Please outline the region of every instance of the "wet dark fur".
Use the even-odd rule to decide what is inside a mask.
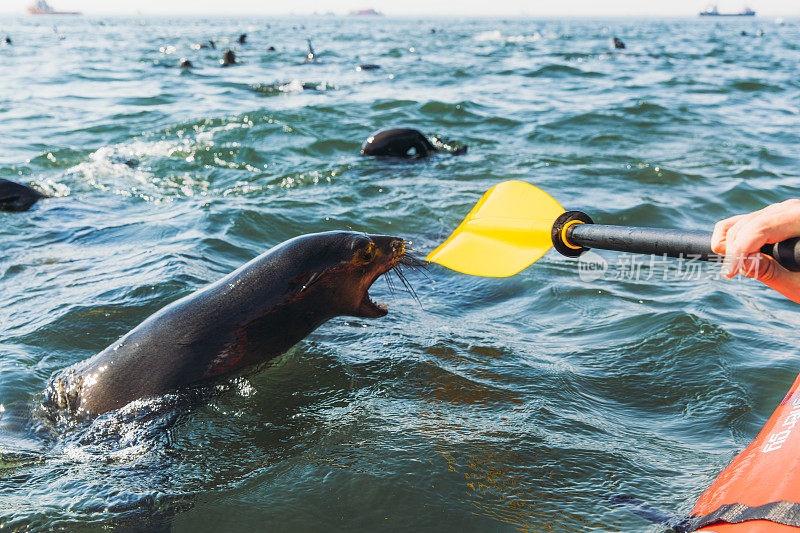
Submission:
[[[437,150],[433,145],[422,133],[417,130],[408,128],[385,130],[372,135],[366,140],[362,146],[361,153],[368,156],[380,156],[409,157],[412,155],[419,157],[426,157]],[[413,148],[415,154],[410,154]]]
[[[405,242],[399,238],[348,232],[328,232],[301,236],[278,245],[222,279],[161,309],[102,352],[57,374],[46,387],[42,403],[45,410],[68,410],[82,417],[92,417],[121,407],[137,399],[159,396],[174,389],[227,374],[256,363],[267,361],[283,353],[330,318],[341,315],[375,318],[386,315],[387,311],[370,300],[367,291],[377,277],[402,264],[416,269],[419,261],[405,258]]]
[[[438,146],[436,146],[418,130],[409,128],[398,128],[381,131],[370,136],[362,145],[361,154],[368,156],[413,157],[427,157],[433,153],[440,151],[444,151],[454,155],[460,155],[466,153],[467,147],[452,148],[448,145],[437,141]]]
[[[19,212],[26,211],[42,198],[47,198],[47,196],[29,187],[4,179],[0,179],[0,211]]]

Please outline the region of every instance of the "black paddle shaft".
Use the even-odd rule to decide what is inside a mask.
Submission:
[[[562,254],[574,257],[587,250],[592,248],[641,254],[647,254],[719,262],[724,258],[711,250],[711,233],[702,231],[685,231],[656,228],[632,227],[593,224],[588,216],[581,212],[571,211],[559,217],[553,227],[553,237],[554,245]],[[800,237],[794,237],[778,243],[764,245],[760,251],[764,254],[776,259],[783,267],[791,271],[800,271]],[[561,241],[556,246],[556,240]]]

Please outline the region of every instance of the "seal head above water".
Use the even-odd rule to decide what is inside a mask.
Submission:
[[[406,158],[411,157],[426,157],[436,152],[441,151],[449,152],[453,155],[460,155],[466,153],[468,147],[462,146],[456,148],[437,140],[438,147],[434,145],[428,138],[416,129],[408,128],[396,128],[377,132],[366,139],[361,148],[361,154],[367,156],[385,156]]]
[[[19,212],[26,211],[32,207],[37,201],[48,196],[37,191],[27,186],[23,185],[4,179],[0,179],[0,211]]]
[[[52,378],[43,395],[42,406],[47,414],[67,410],[81,418],[89,418],[124,406],[137,399],[156,397],[182,387],[228,374],[271,359],[283,353],[329,319],[342,315],[370,318],[386,316],[387,309],[370,298],[368,291],[375,280],[401,263],[408,265],[403,238],[348,232],[327,232],[301,236],[280,244],[218,281],[161,309],[100,353],[60,372]]]
[[[237,64],[236,56],[232,49],[228,49],[228,50],[224,52],[223,57],[220,61],[220,65],[223,67],[228,67]]]
[[[308,52],[304,60],[305,63],[318,63],[319,60],[312,46],[311,40],[307,38]]]

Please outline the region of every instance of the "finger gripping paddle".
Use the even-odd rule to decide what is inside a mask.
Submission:
[[[547,193],[527,183],[519,181],[505,181],[488,190],[462,222],[443,244],[430,253],[426,259],[463,273],[480,276],[503,277],[514,275],[542,257],[551,246],[567,257],[575,257],[592,248],[632,253],[661,255],[720,262],[723,258],[711,251],[711,232],[603,225],[594,224],[589,216],[579,211],[566,211]],[[800,272],[800,236],[777,243],[764,245],[759,251],[777,260],[785,269]]]

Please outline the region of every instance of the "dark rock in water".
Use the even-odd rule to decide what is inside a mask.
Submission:
[[[240,35],[237,40],[239,44],[244,44],[246,43],[247,35],[245,34],[240,34]]]
[[[380,65],[374,64],[361,64],[363,65],[358,65],[356,68],[357,71],[376,70],[380,69],[381,67]]]
[[[224,54],[222,59],[220,61],[221,67],[226,67],[234,65],[237,63],[235,55],[232,49],[228,49]]]
[[[613,42],[615,49],[625,49],[626,47],[625,43],[617,37],[613,37]]]
[[[19,212],[26,211],[39,200],[49,197],[27,186],[23,185],[4,179],[0,179],[0,211]]]

